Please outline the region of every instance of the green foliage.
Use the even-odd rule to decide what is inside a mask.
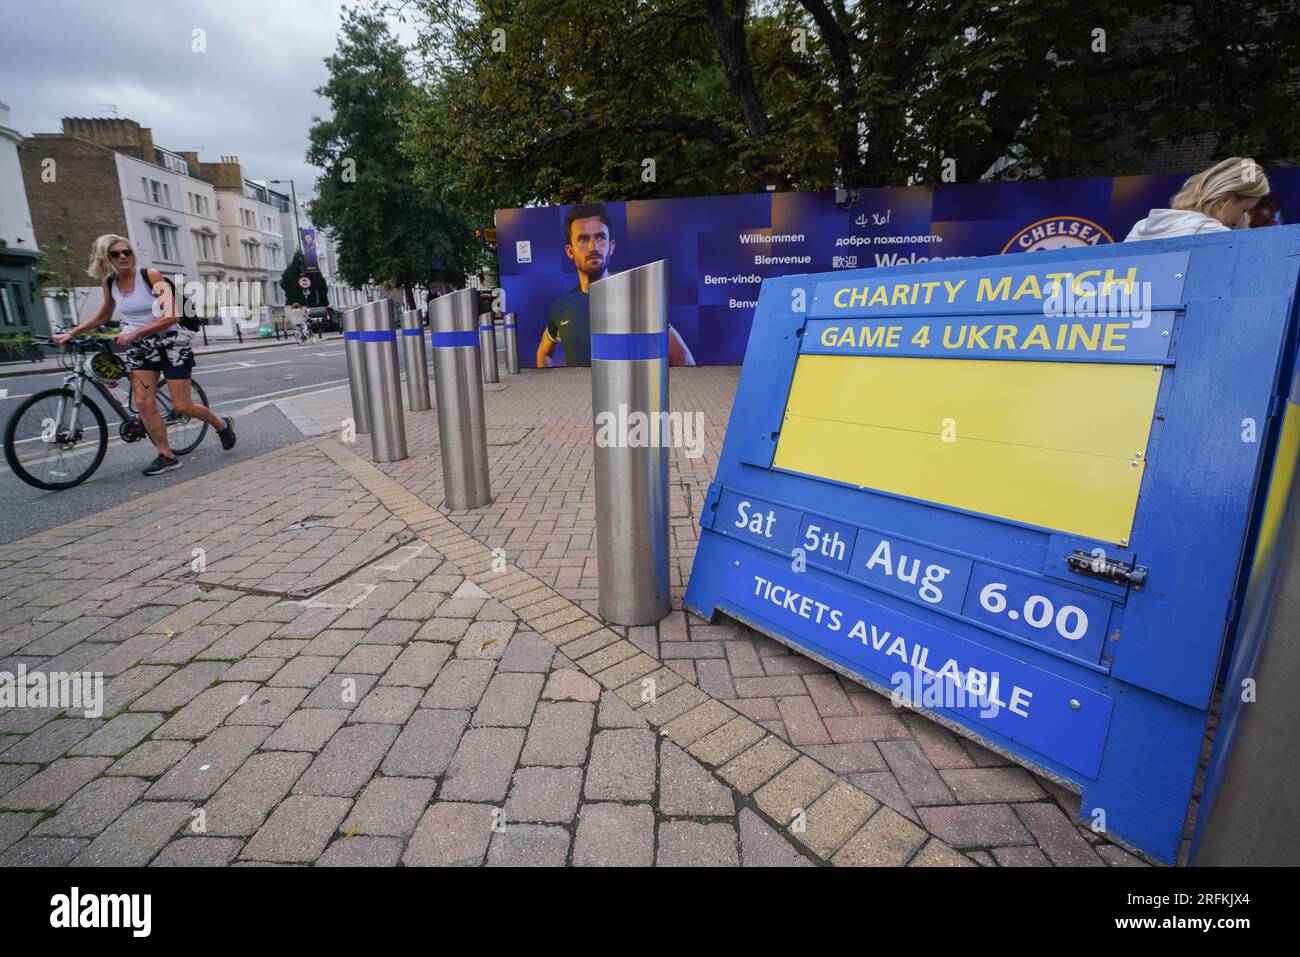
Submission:
[[[945,158],[954,160],[957,181],[979,181],[997,161],[1013,158],[1036,176],[1109,175],[1141,171],[1154,146],[1210,136],[1217,154],[1251,153],[1268,167],[1300,158],[1300,113],[1292,105],[1300,80],[1300,21],[1278,0],[1241,0],[1229,9],[1217,0],[1016,0],[995,4],[980,0],[658,0],[401,0],[390,11],[415,18],[419,93],[404,104],[405,151],[415,165],[415,182],[438,195],[456,195],[482,219],[491,208],[598,198],[626,199],[761,190],[768,184],[797,189],[939,183]],[[641,176],[643,159],[655,159],[656,181]],[[504,30],[505,50],[494,49],[494,29]]]
[[[32,337],[28,334],[16,334],[0,333],[0,362],[13,362],[31,359],[27,347],[32,341]]]
[[[42,255],[38,269],[38,279],[42,286],[41,295],[52,298],[66,298],[71,296],[78,285],[86,285],[90,280],[86,276],[84,270],[84,260],[73,245],[60,242],[50,242],[42,245],[41,250]]]
[[[352,9],[346,14],[337,51],[326,60],[331,78],[317,91],[331,102],[333,116],[327,119],[314,118],[306,159],[324,171],[317,182],[318,198],[310,205],[314,222],[332,228],[339,244],[339,273],[353,287],[375,282],[406,288],[429,282],[433,261],[440,260],[459,276],[474,269],[482,250],[472,239],[470,218],[449,192],[415,188],[410,164],[400,153],[402,117],[410,110],[414,89],[407,76],[404,52],[379,16]]]
[[[311,281],[311,286],[307,291],[299,288],[298,281],[304,270],[302,250],[298,249],[284,270],[280,282],[287,305],[297,304],[305,306],[328,306],[328,284],[319,270],[306,272]]]

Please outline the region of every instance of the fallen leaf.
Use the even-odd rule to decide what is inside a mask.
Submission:
[[[345,834],[345,839],[351,839],[358,833],[359,827],[358,822],[353,821]]]
[[[169,638],[174,635],[174,631],[170,628],[164,628],[163,631],[164,636]]]
[[[491,638],[484,641],[481,645],[479,650],[481,654],[489,645],[496,643],[497,639]]]

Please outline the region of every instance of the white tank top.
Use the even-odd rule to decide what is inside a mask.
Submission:
[[[115,303],[115,315],[122,324],[124,331],[130,332],[154,322],[160,317],[154,313],[155,296],[136,269],[134,287],[129,294],[123,294],[118,285],[116,275],[111,286],[112,295]],[[158,334],[177,331],[181,328],[176,322],[153,333]]]

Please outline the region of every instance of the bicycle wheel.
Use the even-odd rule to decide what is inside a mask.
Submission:
[[[156,392],[158,410],[167,428],[168,438],[173,454],[184,455],[194,450],[202,441],[210,427],[207,422],[177,413],[173,406],[169,391],[164,387]],[[191,380],[191,400],[198,404],[207,405],[206,393],[197,381]]]
[[[80,484],[98,468],[107,452],[108,436],[105,418],[96,404],[87,396],[82,397],[82,411],[90,413],[94,425],[84,429],[79,417],[71,433],[60,435],[55,431],[66,402],[74,401],[75,395],[71,389],[59,388],[36,393],[22,402],[9,419],[4,432],[4,452],[7,463],[16,476],[29,485],[51,491],[63,490]]]

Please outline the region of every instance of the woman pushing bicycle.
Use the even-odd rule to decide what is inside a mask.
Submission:
[[[133,399],[143,425],[159,454],[142,474],[155,475],[181,467],[181,461],[169,447],[166,426],[157,408],[156,397],[159,375],[165,379],[176,413],[206,421],[214,428],[224,450],[231,450],[237,441],[230,416],[218,416],[206,406],[191,400],[191,378],[195,362],[190,343],[192,335],[179,324],[174,291],[162,273],[155,269],[137,269],[134,252],[128,238],[108,233],[95,239],[87,272],[102,283],[103,305],[93,317],[51,339],[58,346],[108,322],[117,313],[123,329],[113,340],[126,349],[125,358],[129,372]]]

